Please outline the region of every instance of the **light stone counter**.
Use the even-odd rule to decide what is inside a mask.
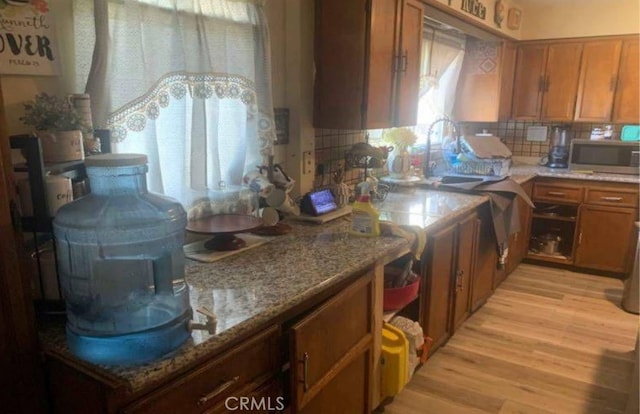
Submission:
[[[193,310],[203,306],[213,311],[218,319],[216,333],[212,336],[203,331],[194,331],[188,342],[165,358],[148,364],[128,368],[97,366],[77,360],[68,350],[62,324],[49,324],[40,329],[40,340],[45,351],[84,366],[86,372],[115,387],[122,386],[133,392],[169,377],[212,355],[233,341],[283,314],[287,311],[370,266],[381,257],[397,255],[408,250],[408,243],[405,239],[389,237],[370,238],[348,235],[349,220],[344,218],[322,225],[292,223],[293,233],[277,237],[273,241],[211,264],[188,262],[186,272]],[[488,200],[486,196],[455,192],[448,192],[412,187],[389,193],[386,201],[375,204],[381,213],[380,218],[399,224],[420,226],[427,231],[464,215]],[[611,174],[580,174],[566,170],[553,170],[548,167],[530,166],[517,166],[512,169],[512,178],[521,184],[537,176],[589,180],[640,183],[638,176],[626,176]]]
[[[392,259],[408,251],[409,241],[395,237],[358,237],[348,233],[350,223],[348,219],[342,218],[321,226],[292,223],[293,231],[289,234],[275,238],[267,243],[213,263],[199,263],[187,261],[186,276],[190,289],[190,299],[193,310],[205,306],[217,315],[217,328],[214,336],[202,331],[194,331],[187,343],[163,359],[140,366],[130,367],[115,367],[97,366],[81,361],[73,356],[68,349],[62,323],[52,323],[41,329],[40,338],[45,351],[83,366],[84,370],[102,381],[115,387],[122,386],[133,392],[169,377],[179,371],[192,366],[231,342],[265,324],[330,287],[362,271],[384,257]]]
[[[454,192],[420,189],[414,186],[407,188],[399,188],[398,191],[390,192],[384,202],[376,203],[376,208],[381,212],[380,219],[390,221],[402,225],[412,225],[420,227],[428,231],[435,227],[460,217],[487,201],[488,196]]]
[[[640,175],[615,174],[605,173],[589,173],[582,171],[573,171],[569,169],[555,169],[543,166],[527,165],[516,165],[511,170],[512,178],[519,177],[531,176],[532,178],[536,176],[541,177],[548,177],[562,179],[569,179],[593,181],[640,184]]]

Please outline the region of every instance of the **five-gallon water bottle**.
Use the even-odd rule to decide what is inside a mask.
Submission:
[[[147,362],[174,350],[189,337],[188,322],[192,317],[184,275],[183,243],[187,215],[179,203],[165,196],[149,193],[146,186],[147,156],[137,154],[105,154],[86,158],[85,163],[91,189],[90,194],[60,208],[53,223],[62,290],[67,308],[67,340],[70,350],[79,357],[94,363],[110,365],[127,365]]]

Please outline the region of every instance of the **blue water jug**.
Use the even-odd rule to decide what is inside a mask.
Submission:
[[[186,213],[178,202],[167,197],[147,192],[146,182],[147,156],[138,154],[105,154],[86,158],[85,164],[91,188],[90,194],[60,208],[53,222],[62,291],[66,303],[67,321],[66,330],[68,346],[72,352],[82,359],[98,364],[115,365],[129,365],[147,362],[160,357],[180,346],[189,337],[188,322],[192,316],[184,274],[184,257],[182,249],[186,223]]]

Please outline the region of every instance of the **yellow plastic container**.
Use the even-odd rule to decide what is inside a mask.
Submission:
[[[382,345],[381,388],[381,400],[393,396],[399,393],[406,384],[409,378],[408,366],[409,344],[403,332],[395,326],[385,323],[382,330]]]
[[[350,232],[354,235],[375,237],[380,235],[379,218],[379,211],[371,204],[369,195],[362,195],[352,204],[352,223]]]

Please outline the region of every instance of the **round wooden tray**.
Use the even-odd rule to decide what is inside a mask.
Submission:
[[[204,247],[211,250],[223,251],[237,250],[247,246],[245,241],[233,235],[234,233],[247,232],[260,228],[263,224],[262,219],[254,216],[229,214],[227,215],[216,215],[188,222],[186,230],[196,233],[203,234],[215,234],[213,238],[204,243]]]

